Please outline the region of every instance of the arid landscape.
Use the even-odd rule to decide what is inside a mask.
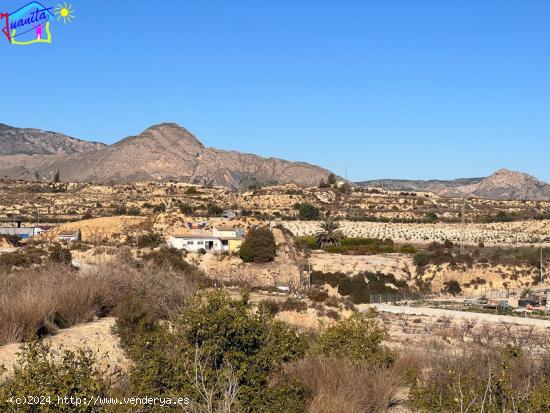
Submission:
[[[0,3],[0,45],[2,56],[2,109],[0,113],[0,413],[550,413],[550,116],[549,2],[399,1],[147,1],[119,2],[103,0],[64,2],[16,0]]]
[[[435,401],[425,400],[438,378],[420,368],[427,363],[456,363],[443,355],[480,351],[474,358],[461,361],[468,365],[487,348],[513,348],[534,365],[549,358],[550,317],[544,308],[550,286],[544,269],[550,266],[550,201],[500,200],[444,197],[432,192],[408,192],[357,186],[327,174],[316,186],[255,184],[241,189],[178,182],[90,183],[0,180],[0,218],[4,229],[40,228],[40,233],[25,239],[3,234],[0,249],[0,269],[3,283],[0,313],[4,323],[0,333],[0,364],[5,365],[4,380],[22,385],[27,370],[20,370],[21,357],[39,358],[51,353],[56,364],[68,357],[66,351],[85,351],[99,382],[108,382],[117,395],[130,391],[127,382],[144,373],[136,336],[127,336],[126,328],[142,329],[149,316],[172,324],[175,312],[193,312],[197,302],[188,307],[178,300],[207,293],[211,300],[226,300],[227,311],[245,295],[252,314],[261,314],[300,334],[318,336],[303,355],[292,356],[296,361],[283,366],[270,380],[297,380],[312,393],[305,405],[308,411],[327,411],[325,399],[333,390],[307,374],[342,374],[341,383],[366,374],[361,386],[338,390],[335,396],[339,411],[355,411],[379,390],[366,411],[412,411],[435,408]],[[175,237],[204,237],[216,228],[241,228],[245,242],[263,227],[272,238],[273,252],[261,250],[263,255],[250,259],[241,251],[193,251],[169,248]],[[362,331],[358,341],[375,340],[376,347],[356,353],[352,338],[348,355],[318,350],[319,342],[340,334],[351,335],[355,328]],[[391,357],[391,369],[386,361],[372,372],[379,361],[369,361],[366,372],[350,365],[346,371],[335,372],[334,357],[353,361],[354,357]],[[21,342],[31,342],[38,337],[44,348],[31,347],[21,356]],[[407,377],[413,370],[423,385],[409,383]],[[531,395],[514,386],[518,400]],[[138,334],[161,334],[150,326]],[[218,383],[212,392],[230,391]],[[201,401],[196,401],[190,411],[200,411]],[[68,241],[62,237],[77,233],[79,237]],[[152,307],[144,314],[141,305]]]

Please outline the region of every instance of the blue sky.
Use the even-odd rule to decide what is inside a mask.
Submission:
[[[73,0],[76,18],[71,24],[52,24],[52,45],[11,46],[5,39],[0,39],[0,67],[3,95],[0,122],[21,127],[31,127],[62,132],[72,136],[111,143],[160,122],[175,122],[191,130],[205,145],[315,163],[343,175],[346,161],[350,163],[350,178],[357,180],[376,178],[451,178],[487,175],[502,167],[524,171],[550,182],[550,23],[550,2],[545,0],[425,1],[418,0],[338,1],[311,0],[243,1],[151,1]],[[22,1],[2,1],[0,11],[12,12],[26,3]]]

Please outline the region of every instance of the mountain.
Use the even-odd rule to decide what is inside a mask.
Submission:
[[[45,153],[41,146],[34,148],[24,129],[10,135],[15,141],[6,152],[0,146],[0,177],[31,180],[40,179],[52,179],[58,170],[61,180],[71,182],[99,182],[110,183],[175,180],[193,183],[219,185],[231,188],[242,188],[252,184],[279,183],[294,183],[306,185],[317,185],[321,179],[325,179],[331,171],[302,162],[292,162],[274,158],[263,158],[256,155],[205,147],[195,136],[185,129],[175,124],[167,123],[153,126],[136,136],[129,137],[109,146],[91,146],[75,152],[61,151]],[[0,137],[5,132],[0,131]],[[8,140],[2,137],[0,141]]]
[[[406,191],[422,191],[433,192],[441,196],[452,197],[474,197],[501,200],[550,200],[550,185],[524,173],[502,169],[485,178],[466,178],[448,181],[442,180],[429,180],[425,181],[419,180],[394,180],[388,179],[358,182],[359,187],[382,187],[389,190]]]
[[[0,155],[16,155],[14,154],[37,155],[72,154],[101,148],[105,146],[104,144],[95,142],[89,142],[69,137],[59,133],[43,131],[35,129],[22,129],[0,124]]]

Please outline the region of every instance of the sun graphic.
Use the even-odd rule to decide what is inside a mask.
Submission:
[[[73,13],[75,12],[72,8],[72,4],[67,5],[67,3],[63,3],[63,4],[58,3],[56,8],[54,9],[55,13],[58,17],[57,18],[58,22],[62,17],[64,23],[70,23],[72,19],[76,18],[75,17]]]

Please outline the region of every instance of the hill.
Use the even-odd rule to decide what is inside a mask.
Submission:
[[[466,178],[454,180],[396,180],[388,179],[358,182],[359,187],[382,187],[389,190],[406,191],[422,191],[433,192],[441,196],[454,197],[474,197],[501,200],[550,200],[550,185],[524,173],[502,169],[485,178]]]
[[[255,184],[280,183],[295,183],[305,185],[316,185],[330,173],[327,169],[301,162],[292,162],[274,158],[264,158],[256,155],[205,147],[192,133],[175,124],[167,123],[150,127],[139,135],[126,138],[110,146],[91,143],[80,151],[59,150],[53,151],[54,146],[44,148],[31,139],[30,129],[8,130],[9,136],[4,138],[4,131],[0,130],[3,141],[13,140],[10,146],[0,147],[0,177],[29,180],[43,180],[52,179],[56,172],[60,171],[60,180],[70,182],[93,182],[116,183],[147,181],[162,181],[175,180],[192,183],[217,185],[233,188],[240,188]]]

